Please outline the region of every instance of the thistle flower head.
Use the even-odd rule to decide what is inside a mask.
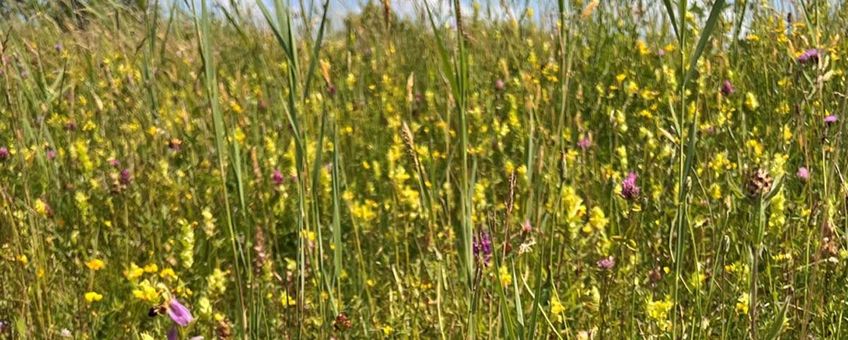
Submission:
[[[796,175],[801,181],[806,182],[808,181],[810,177],[810,173],[808,169],[805,167],[800,167],[797,171]]]
[[[805,51],[799,56],[798,55],[797,61],[802,64],[813,63],[817,63],[819,59],[820,53],[818,49],[812,48],[814,49],[809,49]]]
[[[825,124],[829,126],[837,122],[838,118],[836,115],[831,114],[831,115],[826,116],[824,119]]]
[[[283,183],[284,178],[280,170],[279,169],[275,169],[272,174],[271,179],[275,186],[279,186]]]
[[[640,193],[640,189],[636,183],[637,177],[636,172],[629,172],[627,176],[621,183],[621,196],[628,200],[633,200],[638,198]]]
[[[615,260],[613,256],[608,256],[597,261],[597,263],[596,263],[598,267],[599,268],[603,270],[611,270],[615,265]]]
[[[728,80],[724,80],[721,87],[721,92],[724,96],[728,96],[732,94],[735,90],[730,81]]]

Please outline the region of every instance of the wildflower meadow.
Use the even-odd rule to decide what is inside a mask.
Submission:
[[[848,154],[844,145],[848,102],[848,2],[833,0],[0,0],[0,339],[848,339],[848,221]]]

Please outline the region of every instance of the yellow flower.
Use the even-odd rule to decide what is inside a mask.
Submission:
[[[603,231],[609,221],[605,216],[603,210],[599,207],[596,206],[591,209],[590,214],[589,221],[586,227],[584,227],[584,231],[588,233],[592,231],[593,229],[599,231]]]
[[[172,280],[177,278],[177,277],[173,269],[169,268],[165,268],[160,271],[159,275],[160,277],[168,280]]]
[[[556,295],[555,295],[551,297],[550,307],[551,315],[557,320],[561,322],[562,320],[562,314],[565,310],[565,307],[562,305],[560,301]]]
[[[154,302],[158,300],[159,296],[158,292],[148,280],[143,280],[138,286],[138,288],[133,290],[133,296],[138,299],[149,302]]]
[[[131,263],[130,267],[124,271],[124,275],[128,280],[133,281],[134,281],[143,275],[144,271],[142,268],[138,267],[135,263]]]
[[[504,265],[501,265],[499,269],[499,279],[503,287],[504,286],[509,286],[512,282],[512,276],[508,268]]]
[[[669,312],[673,306],[673,304],[669,297],[664,300],[655,301],[649,297],[646,304],[646,313],[648,314],[649,318],[653,319],[661,330],[666,331],[670,328],[670,324],[668,320],[668,316]]]
[[[281,303],[284,307],[292,306],[296,306],[296,301],[295,297],[293,297],[289,296],[287,292],[283,291],[280,299]]]
[[[387,325],[386,325],[382,327],[382,330],[385,336],[389,336],[393,333],[393,329],[391,326]]]
[[[147,273],[155,273],[159,271],[158,266],[154,263],[150,263],[143,268],[143,271]]]
[[[91,291],[84,294],[84,298],[86,302],[90,303],[95,302],[102,300],[103,296],[102,295],[92,291]]]
[[[34,203],[34,210],[39,214],[45,217],[48,213],[48,207],[47,205],[42,199],[38,198]]]
[[[85,263],[85,264],[89,269],[93,271],[97,271],[103,268],[104,268],[105,264],[102,260],[98,259],[93,259]]]
[[[749,309],[749,297],[748,293],[743,293],[737,300],[736,304],[735,309],[738,314],[747,314]]]
[[[751,111],[755,111],[759,107],[759,103],[756,97],[753,93],[747,91],[744,104],[747,109]]]

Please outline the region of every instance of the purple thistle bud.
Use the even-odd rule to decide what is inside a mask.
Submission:
[[[5,147],[0,147],[0,161],[4,161],[8,159],[10,155],[10,153],[7,147],[3,146]]]
[[[280,186],[283,182],[284,178],[280,170],[276,169],[275,169],[272,174],[271,179],[275,186]]]
[[[53,149],[48,149],[46,152],[46,156],[48,159],[49,160],[54,160],[57,155],[57,152]]]
[[[621,183],[621,196],[628,200],[633,200],[639,197],[640,193],[640,188],[636,185],[637,176],[635,172],[629,172],[627,176]]]
[[[167,312],[169,316],[174,322],[180,326],[184,327],[193,321],[193,317],[188,309],[183,305],[176,299],[172,298],[169,302],[167,309]]]
[[[824,121],[828,126],[833,124],[837,122],[838,118],[836,115],[828,115],[828,116],[824,118]]]
[[[598,268],[602,269],[603,270],[611,270],[615,265],[615,260],[613,256],[608,256],[608,257],[598,260],[596,264],[597,264]]]
[[[801,181],[806,182],[808,181],[810,177],[810,173],[808,169],[805,167],[800,167],[797,171],[796,175]]]
[[[588,149],[592,146],[592,142],[590,138],[588,137],[584,137],[578,141],[577,145],[584,151],[585,151]]]
[[[816,63],[818,62],[820,53],[819,50],[814,48],[815,49],[809,49],[802,53],[797,59],[798,62],[802,64],[810,63]]]
[[[488,232],[481,231],[478,235],[474,237],[472,246],[474,255],[484,266],[488,266],[490,262],[492,255],[492,247],[491,238]]]
[[[504,90],[506,85],[504,81],[500,79],[497,79],[495,82],[495,89],[498,91],[502,91]]]
[[[724,80],[721,87],[721,92],[724,96],[728,96],[734,93],[735,89],[734,88],[729,80]]]
[[[128,169],[123,169],[120,173],[119,180],[120,184],[125,185],[123,186],[129,185],[132,181],[132,174],[130,170]]]

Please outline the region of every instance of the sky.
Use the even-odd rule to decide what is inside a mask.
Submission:
[[[550,17],[556,6],[556,0],[476,0],[480,5],[484,14],[491,6],[492,12],[499,13],[499,17],[520,16],[528,5],[533,10],[535,20],[541,20],[542,16]],[[411,17],[424,10],[424,1],[428,1],[437,17],[445,21],[450,17],[452,0],[390,0],[392,10],[402,17]],[[330,0],[328,17],[331,24],[330,29],[337,29],[342,27],[342,19],[351,12],[359,12],[369,0]],[[260,25],[265,21],[256,2],[261,1],[272,8],[275,0],[233,0],[243,13],[250,13]],[[311,10],[316,20],[320,19],[320,11],[324,0],[281,0],[290,5],[297,14],[300,10],[300,4],[303,3],[307,10]],[[789,3],[798,0],[767,0],[772,2],[773,8],[783,12],[790,7]],[[231,0],[207,0],[207,4],[215,4],[226,7],[231,7]],[[465,13],[470,13],[472,4],[475,0],[460,0]],[[662,10],[661,0],[643,0],[646,5],[655,6],[657,10]],[[200,3],[201,0],[164,0],[163,8],[174,1],[184,5],[185,1]],[[506,13],[501,5],[502,1],[507,3],[511,13]],[[706,0],[690,0],[690,3],[702,3]],[[384,0],[370,0],[378,5]],[[731,4],[739,0],[725,0]]]

